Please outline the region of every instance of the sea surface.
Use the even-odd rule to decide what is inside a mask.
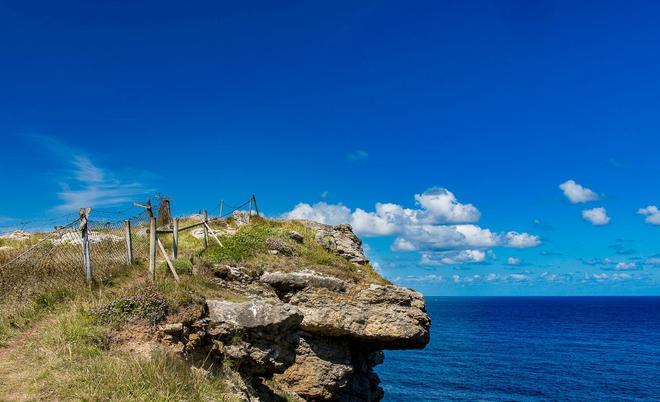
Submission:
[[[427,310],[432,320],[431,341],[425,350],[387,351],[384,363],[376,369],[382,381],[386,401],[567,401],[660,401],[660,297],[428,297]]]

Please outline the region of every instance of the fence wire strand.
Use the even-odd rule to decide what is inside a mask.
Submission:
[[[80,225],[81,221],[77,214],[69,214],[55,218],[17,221],[0,224],[0,233],[11,233],[0,237],[0,313],[7,301],[23,300],[33,302],[37,296],[56,290],[77,287],[85,284],[85,273],[83,257],[83,240]],[[138,212],[133,206],[119,211],[93,210],[87,225],[90,254],[93,277],[96,281],[105,281],[120,269],[128,265],[127,256],[126,221],[130,221],[130,231],[133,261],[138,263],[147,261],[149,257],[149,236],[150,216],[147,210],[143,209],[134,216],[128,215],[133,211]],[[243,210],[250,202],[249,200],[241,205],[228,208],[219,219],[230,216],[236,217],[235,212]],[[56,225],[66,219],[69,223],[62,225]],[[31,229],[29,233],[20,231]]]

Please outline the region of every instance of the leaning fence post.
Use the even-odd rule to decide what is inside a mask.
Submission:
[[[156,255],[156,247],[157,247],[156,243],[157,239],[156,224],[156,218],[152,216],[150,219],[150,230],[149,237],[150,235],[149,248],[149,272],[151,280],[155,282]]]
[[[86,281],[91,285],[93,277],[89,244],[88,217],[91,212],[91,208],[79,208],[80,218],[80,226],[82,241],[83,261],[85,272]]]
[[[252,200],[253,202],[252,196],[249,201],[248,218],[248,223],[252,222],[251,221],[252,209]]]
[[[257,204],[255,195],[253,194],[252,193],[252,198],[254,205],[255,211],[257,216],[260,216],[259,209]]]
[[[207,225],[203,225],[204,233],[204,244],[205,248],[208,248],[208,232]],[[208,215],[207,210],[204,210],[203,215],[204,223],[207,223],[208,221]]]
[[[173,235],[172,250],[173,258],[176,259],[178,258],[178,254],[179,232],[179,218],[174,218],[173,225]]]
[[[126,261],[128,265],[132,265],[133,263],[133,256],[132,241],[131,228],[131,224],[130,220],[126,220],[124,223],[125,238],[126,246]]]

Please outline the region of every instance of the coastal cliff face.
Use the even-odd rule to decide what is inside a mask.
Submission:
[[[202,307],[185,316],[172,317],[160,326],[159,339],[189,359],[215,359],[233,370],[240,377],[234,397],[241,400],[283,400],[280,394],[291,400],[328,401],[379,401],[383,396],[380,380],[372,369],[383,361],[383,350],[423,348],[429,341],[429,320],[422,295],[412,290],[391,285],[373,273],[362,251],[361,242],[348,225],[331,226],[310,222],[302,222],[314,235],[313,241],[332,253],[350,261],[355,271],[352,275],[332,275],[333,271],[324,270],[322,264],[301,267],[295,258],[297,245],[303,246],[308,239],[299,232],[289,230],[286,241],[268,238],[266,254],[277,260],[250,266],[202,263],[195,270],[212,269],[219,284],[243,296],[243,300],[226,300],[206,299]],[[291,265],[286,264],[290,256]]]

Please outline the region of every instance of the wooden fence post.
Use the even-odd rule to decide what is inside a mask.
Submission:
[[[252,209],[252,199],[251,197],[249,201],[248,218],[248,223],[252,222],[251,221]]]
[[[156,243],[157,239],[156,226],[156,219],[152,215],[150,218],[150,230],[149,237],[150,235],[149,248],[149,272],[151,280],[155,282],[156,257],[156,249],[157,245]]]
[[[178,258],[178,254],[179,234],[179,218],[174,218],[173,225],[173,235],[172,252],[173,258],[176,259]]]
[[[219,217],[221,220],[223,216],[223,212],[224,200],[221,200],[220,207],[220,213]]]
[[[204,224],[203,226],[204,232],[204,244],[205,248],[208,248],[208,242],[209,244],[208,237],[208,231],[206,223],[208,222],[208,215],[207,210],[204,210],[204,216],[203,214],[205,226]]]
[[[91,208],[80,208],[79,212],[80,214],[80,226],[82,241],[83,261],[85,272],[86,281],[91,285],[92,284],[93,276],[89,244],[88,217],[91,212]]]
[[[254,205],[255,211],[258,217],[259,215],[260,217],[259,209],[257,204],[255,195],[253,194],[252,193],[252,198]]]
[[[131,224],[130,220],[126,220],[124,223],[125,238],[126,244],[126,258],[128,266],[133,264],[133,254],[132,241],[131,228]]]

